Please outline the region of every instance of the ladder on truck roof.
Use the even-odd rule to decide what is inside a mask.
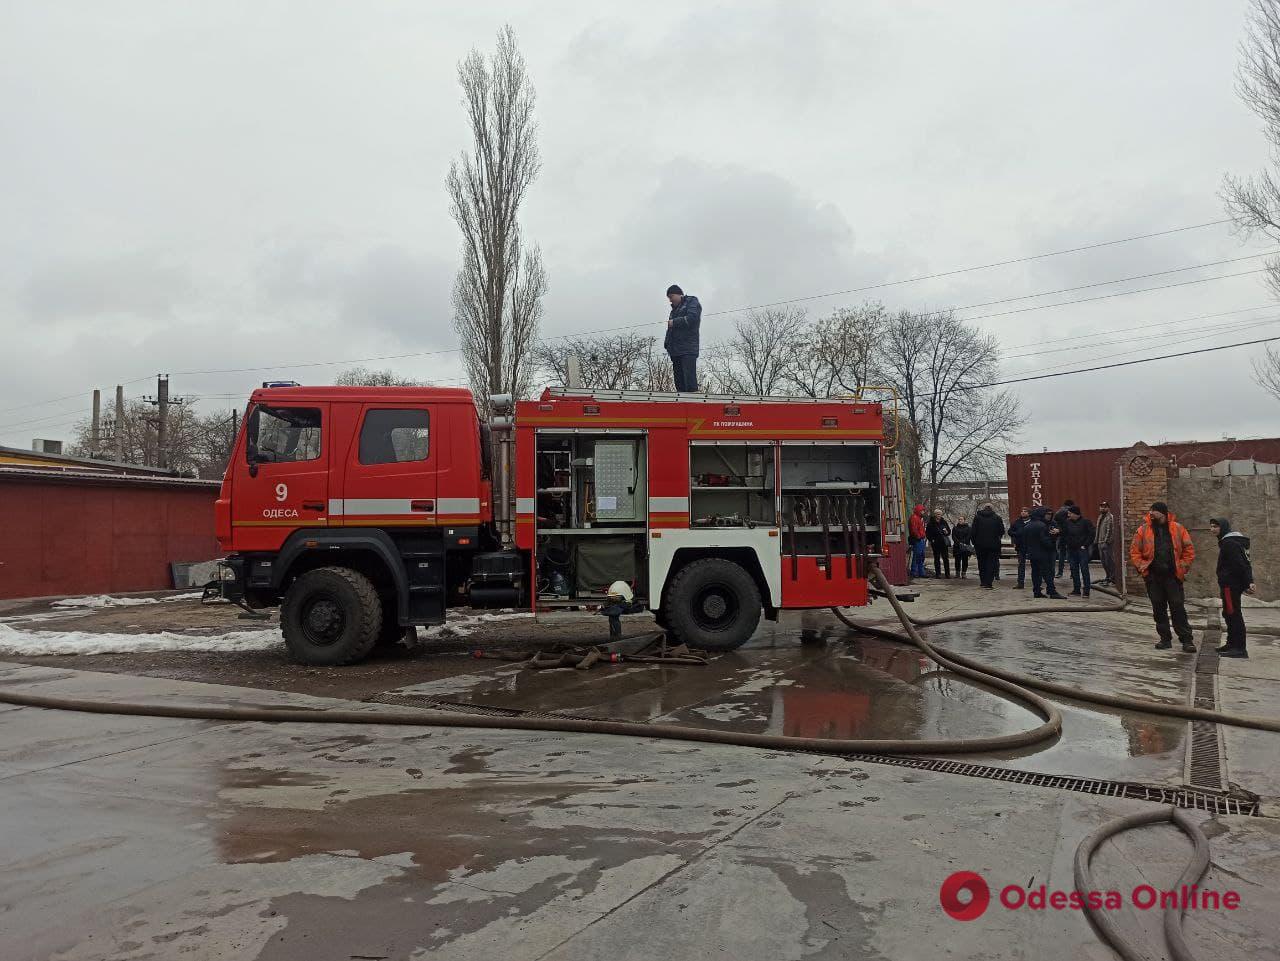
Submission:
[[[722,404],[727,403],[776,403],[783,404],[880,403],[851,396],[815,398],[789,395],[716,394],[696,392],[669,392],[628,389],[602,389],[550,387],[547,392],[551,397],[646,402],[698,402]]]

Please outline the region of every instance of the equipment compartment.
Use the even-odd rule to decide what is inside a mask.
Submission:
[[[771,442],[714,441],[693,443],[690,447],[690,527],[772,527],[777,526],[775,456],[775,444]]]

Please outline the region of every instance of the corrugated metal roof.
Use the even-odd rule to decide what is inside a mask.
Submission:
[[[172,471],[166,469],[141,465],[124,463],[94,458],[85,458],[59,454],[53,454],[4,446],[0,446],[0,466],[14,464],[36,469],[53,470],[78,469],[101,472],[159,476],[174,476]]]

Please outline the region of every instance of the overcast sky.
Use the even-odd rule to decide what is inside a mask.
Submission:
[[[664,322],[666,285],[676,281],[714,311],[887,281],[1222,219],[1221,176],[1258,170],[1267,153],[1258,123],[1232,91],[1246,5],[1236,0],[1057,4],[870,2],[597,3],[231,2],[10,3],[0,3],[0,331],[6,347],[0,389],[0,443],[28,448],[33,437],[68,438],[94,387],[153,394],[155,373],[173,371],[173,393],[201,397],[204,409],[241,406],[249,389],[270,376],[326,384],[348,363],[301,368],[284,365],[414,353],[420,356],[366,363],[420,378],[461,382],[448,297],[459,249],[443,186],[449,163],[468,144],[454,67],[472,45],[488,52],[502,23],[513,24],[537,89],[543,169],[522,214],[527,237],[542,245],[549,275],[545,334]],[[1019,387],[1031,421],[1015,451],[1280,434],[1280,405],[1252,382],[1249,365],[1259,346]],[[1008,376],[1280,334],[1280,312],[1257,273],[1180,288],[976,320],[1005,344]],[[925,310],[966,305],[1265,252],[1218,227],[878,291],[887,307]],[[1261,268],[1261,258],[1057,297],[1066,299]],[[724,335],[734,316],[707,317],[703,345]],[[1045,297],[962,312],[967,317],[1056,301]],[[815,315],[871,295],[849,295],[809,303]],[[1251,311],[1163,328],[1148,325],[1257,306]],[[264,372],[180,373],[252,367]]]

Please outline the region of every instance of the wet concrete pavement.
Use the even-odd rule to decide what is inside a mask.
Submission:
[[[5,843],[0,881],[0,952],[14,958],[376,959],[381,958],[914,958],[943,951],[958,958],[1109,958],[1078,912],[991,909],[975,923],[952,922],[938,906],[938,884],[954,870],[978,870],[992,883],[1070,889],[1073,848],[1108,818],[1145,807],[1134,802],[834,758],[639,739],[456,729],[277,726],[70,714],[0,706],[0,822]],[[81,669],[81,658],[0,668],[0,684],[85,696],[375,709],[432,698],[477,705],[827,737],[974,736],[1025,729],[1038,720],[1024,708],[934,668],[911,648],[851,633],[826,613],[766,625],[748,647],[702,668],[629,667],[540,673],[502,662],[414,656],[381,673],[380,703]],[[934,627],[932,640],[1020,671],[1097,689],[1184,701],[1193,662],[1151,650],[1150,623],[1127,613],[1020,617]],[[1261,958],[1280,941],[1280,819],[1207,817],[1215,864],[1203,886],[1241,891],[1243,908],[1189,917],[1189,937],[1205,958]],[[1064,704],[1065,736],[1015,757],[964,756],[985,764],[1171,784],[1182,783],[1187,724]],[[1170,827],[1129,834],[1105,848],[1094,870],[1116,889],[1170,884],[1185,864],[1187,846]],[[1222,662],[1219,685],[1224,709],[1275,714],[1280,657],[1270,640],[1258,639],[1249,662]],[[1280,736],[1229,729],[1225,739],[1231,780],[1260,794],[1276,795]],[[997,602],[958,585],[935,585],[920,603],[920,615]],[[1130,910],[1124,922],[1158,951],[1158,918]],[[371,697],[367,674],[346,697]]]

